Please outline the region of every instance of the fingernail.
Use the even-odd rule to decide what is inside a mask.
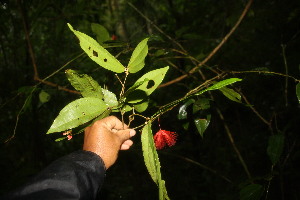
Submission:
[[[131,138],[133,136],[137,133],[136,132],[134,129],[131,129],[129,133]]]

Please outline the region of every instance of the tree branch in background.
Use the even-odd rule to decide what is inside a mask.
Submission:
[[[254,0],[249,0],[243,11],[241,15],[236,23],[228,33],[222,40],[219,44],[219,45],[214,48],[207,57],[196,66],[187,73],[168,82],[160,85],[160,87],[165,87],[180,81],[188,77],[188,74],[191,74],[197,71],[197,69],[207,63],[217,52],[224,44],[235,31],[240,24],[241,22],[244,18],[246,14],[249,10],[253,1]]]
[[[39,76],[38,70],[36,62],[35,55],[33,51],[32,43],[31,43],[29,35],[29,29],[28,24],[26,21],[25,14],[21,4],[21,2],[22,1],[18,0],[17,1],[20,11],[22,17],[22,21],[25,34],[25,36],[27,43],[30,56],[33,67],[34,74],[33,78],[34,80],[49,86],[57,88],[57,89],[72,93],[79,94],[80,94],[79,92],[72,90],[66,88],[55,83],[47,81],[45,80],[50,77],[49,76],[45,79],[41,79]]]

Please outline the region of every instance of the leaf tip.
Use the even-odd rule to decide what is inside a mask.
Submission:
[[[67,23],[68,26],[70,30],[74,32],[74,30],[71,24],[69,23]]]

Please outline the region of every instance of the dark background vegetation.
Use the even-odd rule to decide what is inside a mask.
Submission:
[[[176,132],[180,135],[175,147],[159,151],[163,177],[171,199],[238,199],[240,189],[251,182],[261,184],[264,188],[262,199],[300,199],[299,105],[295,91],[296,81],[292,78],[285,78],[286,71],[291,76],[299,79],[300,27],[300,1],[267,0],[254,1],[244,19],[228,40],[199,71],[178,82],[158,89],[152,96],[151,106],[145,115],[152,115],[157,107],[183,96],[188,91],[216,75],[213,71],[228,72],[226,78],[233,77],[243,78],[242,82],[235,85],[235,89],[243,94],[255,110],[248,106],[243,98],[243,105],[230,101],[218,91],[212,93],[211,107],[212,121],[202,139],[193,124],[191,115],[185,122],[177,119],[178,107],[164,115],[160,119],[162,128]],[[14,1],[2,0],[0,4],[0,86],[1,129],[0,172],[0,193],[4,193],[23,183],[54,160],[61,156],[81,148],[82,142],[82,135],[74,137],[71,141],[53,142],[58,136],[45,134],[58,113],[65,105],[80,96],[60,89],[63,87],[72,89],[62,70],[47,80],[59,86],[55,87],[42,83],[24,108],[16,126],[17,117],[30,91],[30,87],[38,83],[38,79],[34,80],[33,64],[24,27],[25,22],[31,43],[39,76],[42,80],[81,53],[77,40],[66,24],[71,23],[75,29],[91,35],[90,23],[98,23],[104,26],[121,41],[127,43],[124,47],[108,49],[115,55],[125,49],[129,49],[119,57],[123,63],[127,63],[133,47],[145,37],[152,36],[145,69],[137,77],[147,71],[168,65],[171,67],[164,82],[168,82],[190,71],[196,64],[187,58],[177,58],[183,55],[174,50],[183,50],[174,42],[179,42],[189,54],[201,62],[217,46],[236,23],[248,2],[243,0],[213,0],[191,1],[182,0],[120,1],[116,0],[96,1],[73,0],[67,1],[39,0]],[[102,199],[157,199],[157,189],[146,170],[143,160],[139,134],[137,134],[133,148],[120,154],[119,160],[107,173],[106,179],[100,195]],[[90,75],[104,86],[118,94],[119,84],[113,73],[100,67],[85,57],[81,57],[67,66]],[[276,134],[283,134],[285,138],[283,153],[278,163],[273,166],[267,154],[268,137]],[[228,126],[235,145],[242,156],[249,171],[251,178],[247,174],[228,136],[224,124]],[[44,104],[39,101],[39,94],[42,90],[50,94],[50,101]],[[272,71],[280,74],[252,73],[231,73],[235,71],[253,71],[255,70]],[[149,19],[165,33],[163,34],[145,18]],[[182,125],[190,120],[190,128],[184,129]],[[13,133],[16,127],[16,134],[12,140],[5,142]],[[127,3],[132,3],[142,15]],[[162,50],[163,54],[158,56],[156,50]],[[154,123],[154,131],[159,127]]]

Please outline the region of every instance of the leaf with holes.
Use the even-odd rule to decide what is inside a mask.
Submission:
[[[99,116],[104,112],[106,111],[108,107],[104,101],[98,98],[90,97],[84,97],[86,98],[81,98],[74,101],[70,103],[61,110],[59,114],[54,121],[47,133],[48,134],[56,132],[59,132],[71,129],[83,124]]]
[[[143,127],[141,138],[142,146],[144,161],[147,169],[150,175],[153,180],[157,185],[159,190],[159,198],[160,200],[169,199],[165,185],[165,183],[163,179],[162,181],[160,168],[161,168],[158,156],[154,142],[153,136],[151,128],[151,121],[150,121]]]
[[[102,67],[117,73],[121,73],[124,72],[125,68],[118,60],[105,49],[95,40],[89,36],[85,34],[78,31],[74,30],[72,26],[68,23],[68,25],[70,29],[78,38],[79,39],[81,48],[85,51],[90,58]]]
[[[131,73],[135,73],[139,71],[144,67],[145,63],[145,57],[147,56],[148,52],[148,47],[147,43],[149,38],[145,38],[147,39],[142,40],[137,46],[133,52],[132,55],[128,64],[128,71]]]
[[[93,97],[101,99],[103,98],[103,95],[102,90],[98,83],[91,77],[86,74],[80,74],[73,70],[69,69],[65,71],[67,77],[69,81],[76,90],[80,92],[83,97]]]
[[[157,88],[164,78],[165,75],[169,68],[168,66],[163,68],[162,68],[151,71],[145,74],[137,80],[135,84],[134,85],[140,82],[144,82],[136,88],[134,89],[144,91],[147,95],[148,96]],[[147,80],[148,78],[148,82],[143,80]]]
[[[131,93],[134,91],[140,86],[147,81],[149,81],[149,79],[145,78],[147,79],[141,80],[143,81],[136,82],[124,93],[124,97],[126,97]]]

